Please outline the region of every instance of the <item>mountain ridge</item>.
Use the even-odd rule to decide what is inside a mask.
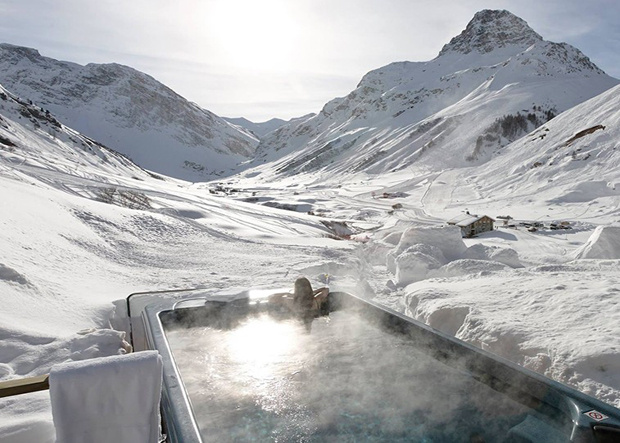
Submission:
[[[38,50],[0,43],[0,83],[18,95],[32,100],[49,109],[64,123],[130,157],[143,167],[171,176],[195,181],[217,176],[252,156],[258,140],[214,114],[185,99],[147,74],[117,63],[81,65],[41,56]]]
[[[434,170],[480,164],[499,154],[504,146],[529,132],[549,118],[618,84],[618,80],[608,76],[577,49],[567,44],[546,42],[521,19],[506,11],[480,11],[462,33],[445,46],[437,57],[427,62],[396,62],[369,72],[363,76],[356,89],[344,97],[334,99],[327,103],[318,115],[298,124],[286,125],[266,136],[259,144],[251,175],[264,174],[266,179],[277,179],[280,174],[365,172],[382,173],[414,166]],[[502,133],[491,133],[503,117],[526,120],[522,128],[508,137]],[[502,41],[487,51],[488,45],[496,41],[476,32],[482,24],[490,36],[495,36]],[[481,52],[464,45],[472,40],[480,43]],[[274,161],[277,173],[273,173],[261,164]],[[515,24],[517,30],[506,30],[501,27],[507,23]]]
[[[117,63],[81,65],[43,57],[37,50],[0,43],[0,83],[7,78],[9,89],[52,110],[57,118],[83,133],[128,156],[143,167],[175,177],[193,181],[204,181],[251,169],[246,173],[272,179],[285,175],[324,171],[330,174],[360,172],[375,174],[413,167],[432,170],[481,164],[500,154],[503,147],[544,123],[557,114],[616,85],[619,81],[608,76],[577,49],[567,44],[546,41],[523,20],[507,11],[483,10],[476,14],[463,31],[444,46],[437,57],[427,62],[395,62],[365,74],[355,89],[345,96],[328,101],[318,115],[309,115],[286,122],[275,119],[257,125],[245,119],[223,119],[186,100],[148,75]]]
[[[482,53],[487,53],[509,45],[517,45],[524,49],[544,39],[537,33],[522,19],[505,10],[491,10],[485,9],[475,14],[462,33],[452,38],[440,51],[439,56],[452,52],[459,52],[465,54],[474,51]]]
[[[171,180],[148,171],[132,162],[128,157],[77,131],[64,125],[51,113],[30,100],[21,99],[0,85],[0,157],[12,168],[27,174],[32,170],[45,170],[103,183],[117,184],[121,180]]]
[[[286,124],[294,123],[300,121],[305,120],[315,115],[316,114],[310,113],[300,117],[296,117],[288,120],[284,120],[279,118],[273,118],[263,122],[254,122],[242,117],[230,118],[232,117],[222,117],[228,122],[247,130],[260,139],[269,133],[274,131]]]

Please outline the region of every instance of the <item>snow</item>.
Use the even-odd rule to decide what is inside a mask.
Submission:
[[[448,221],[448,223],[453,224],[460,227],[464,227],[468,226],[477,221],[480,220],[483,216],[474,215],[468,214],[464,214],[460,216],[458,216]]]
[[[523,267],[516,251],[510,248],[504,248],[497,246],[489,246],[481,244],[475,244],[466,249],[463,258],[487,261],[495,261],[514,268]]]
[[[334,101],[320,114],[293,127],[284,125],[268,136],[258,161],[275,161],[217,183],[193,183],[155,175],[71,129],[21,115],[22,106],[11,97],[0,101],[0,294],[0,380],[43,374],[55,364],[123,353],[127,347],[116,308],[133,292],[177,288],[290,287],[297,276],[305,275],[314,283],[369,298],[620,408],[620,196],[620,86],[594,96],[618,81],[590,72],[596,88],[585,88],[582,74],[534,82],[478,81],[495,70],[533,65],[544,49],[537,47],[517,51],[507,45],[491,55],[499,60],[517,56],[501,68],[480,62],[481,71],[455,69],[464,62],[453,54],[435,62],[396,65],[368,74],[360,88],[391,75],[402,80],[402,72],[417,74],[419,82],[432,81],[442,62],[442,75],[453,73],[475,89],[447,91],[450,106],[428,120],[423,114],[438,103],[409,112],[410,121],[383,111],[358,118],[351,114],[360,95]],[[581,95],[568,97],[564,113],[476,163],[450,153],[451,148],[471,140],[469,133],[482,128],[510,103],[531,106],[531,94],[549,90],[540,96],[577,90]],[[54,441],[48,392],[0,400],[0,442]],[[470,239],[462,239],[459,228],[446,226],[446,222],[467,212],[492,216],[512,216],[511,223]],[[440,148],[418,165],[404,161],[421,146]],[[304,169],[302,158],[312,162],[314,149],[322,150],[326,164]],[[288,155],[304,172],[281,174]],[[387,153],[357,168],[364,155],[378,151]],[[385,86],[418,89],[407,81],[394,85],[385,80]],[[313,146],[294,155],[292,151],[308,141]],[[531,233],[522,223],[543,225]],[[574,137],[599,125],[606,127]]]
[[[64,124],[126,155],[143,167],[162,174],[187,180],[204,180],[217,177],[249,158],[253,153],[258,141],[256,137],[180,96],[148,75],[119,64],[89,64],[85,66],[43,57],[36,50],[7,44],[0,44],[0,83],[12,92],[49,110]]]
[[[255,160],[245,165],[253,167],[245,174],[271,176],[278,180],[287,175],[321,170],[339,174],[362,171],[376,174],[410,168],[429,171],[479,165],[495,158],[508,144],[546,122],[551,114],[557,114],[599,94],[618,84],[618,80],[608,76],[593,64],[576,48],[543,40],[521,20],[513,16],[499,13],[498,24],[483,26],[489,42],[501,35],[507,38],[507,43],[489,45],[494,49],[488,51],[477,48],[478,33],[467,34],[459,44],[445,47],[437,58],[427,62],[397,62],[372,71],[363,77],[357,88],[345,97],[335,99],[326,104],[319,114],[306,120],[283,126],[261,139]],[[496,127],[503,117],[520,115],[525,127],[512,134]],[[506,20],[517,23],[516,36],[506,33],[500,24]]]
[[[462,185],[460,174],[443,174],[412,181],[409,174],[356,178],[342,184],[310,175],[270,186],[257,179],[233,181],[238,193],[208,192],[216,185],[154,179],[138,169],[105,173],[98,162],[80,164],[78,168],[58,164],[52,155],[68,145],[27,129],[3,115],[19,145],[35,146],[41,161],[31,162],[31,152],[1,150],[0,184],[3,190],[3,209],[0,213],[2,255],[0,271],[3,308],[0,312],[1,379],[43,374],[55,363],[122,353],[124,333],[109,328],[115,320],[114,307],[132,292],[186,287],[287,287],[299,275],[307,275],[316,286],[321,284],[367,296],[442,330],[580,389],[615,405],[620,405],[620,380],[618,372],[620,260],[572,260],[592,234],[617,222],[619,201],[594,215],[582,210],[593,202],[562,202],[562,218],[573,222],[573,230],[528,232],[524,229],[499,228],[473,239],[461,239],[458,228],[443,225],[459,205],[460,193],[444,193],[441,200],[427,198],[439,188],[455,189]],[[48,397],[41,393],[1,402],[0,441],[53,441]],[[97,192],[111,184],[149,197],[150,208],[133,209],[97,200]],[[319,216],[244,201],[252,195],[311,207]],[[340,222],[366,241],[334,240],[333,232],[322,221]],[[491,215],[504,213],[511,201],[490,199],[470,202]],[[549,206],[544,194],[519,214],[548,215]],[[618,253],[616,230],[596,237],[596,245]],[[377,190],[396,192],[397,198],[373,198]],[[402,202],[402,209],[392,211],[393,203]],[[395,268],[388,265],[390,254],[395,257]]]
[[[620,259],[620,226],[598,226],[584,245],[582,246],[576,251],[575,256],[578,259]]]
[[[395,275],[397,284],[402,285],[425,279],[430,270],[439,268],[443,263],[436,257],[442,255],[440,250],[429,245],[421,244],[417,244],[404,251],[395,258]]]
[[[404,231],[397,246],[386,253],[386,269],[395,276],[395,285],[405,286],[411,283],[433,277],[449,277],[467,275],[504,269],[508,267],[517,268],[522,267],[516,251],[509,247],[491,246],[478,243],[468,247],[464,243],[459,229],[452,227],[414,227]]]

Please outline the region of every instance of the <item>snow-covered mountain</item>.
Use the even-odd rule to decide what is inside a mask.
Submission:
[[[487,163],[468,172],[470,182],[476,180],[479,199],[500,199],[510,196],[512,203],[520,199],[525,203],[535,198],[550,205],[578,203],[588,203],[593,211],[608,214],[615,213],[620,218],[620,208],[617,203],[620,198],[620,88],[619,85],[566,111],[533,132],[506,147],[504,152]]]
[[[618,80],[607,75],[577,49],[567,44],[546,41],[528,26],[526,22],[507,11],[484,10],[476,14],[463,32],[446,44],[436,58],[427,62],[397,62],[373,71],[364,76],[356,89],[346,96],[329,101],[319,114],[303,122],[283,126],[260,141],[254,165],[265,177],[271,172],[259,165],[265,162],[276,161],[275,171],[281,175],[323,170],[329,173],[358,172],[381,173],[416,166],[424,170],[438,170],[482,164],[501,152],[503,147],[541,125],[557,114],[618,84]]]
[[[503,148],[502,153],[481,165],[448,169],[412,178],[409,170],[379,175],[375,180],[390,183],[383,191],[409,195],[426,213],[446,217],[455,216],[467,209],[473,213],[511,216],[519,219],[554,222],[577,217],[598,224],[602,219],[620,222],[620,95],[620,84],[564,112],[525,136]]]
[[[23,100],[0,86],[0,158],[4,161],[3,169],[24,169],[37,170],[42,176],[51,172],[72,177],[76,180],[95,181],[100,184],[117,184],[124,180],[166,180],[166,178],[148,171],[136,165],[124,155],[64,125],[51,113],[29,100]]]
[[[294,124],[307,119],[315,115],[316,114],[308,114],[304,116],[291,119],[287,121],[279,118],[273,118],[267,121],[255,123],[243,117],[233,118],[223,117],[226,121],[249,131],[260,139],[269,133],[287,124]]]
[[[252,156],[258,140],[246,131],[241,130],[212,113],[185,99],[151,77],[126,66],[115,64],[89,64],[85,66],[41,56],[37,50],[0,43],[0,83],[24,100],[30,100],[50,111],[64,124],[128,156],[142,167],[171,176],[192,181],[204,180],[219,175]]]

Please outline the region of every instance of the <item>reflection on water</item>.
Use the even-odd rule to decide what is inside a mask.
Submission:
[[[285,364],[290,360],[290,356],[294,353],[300,341],[296,329],[296,325],[289,322],[275,322],[264,316],[259,318],[254,318],[224,335],[221,345],[226,348],[226,352],[229,358],[229,362],[237,367],[236,372],[252,374],[256,380],[268,380],[277,375],[278,365]]]
[[[450,368],[431,359],[414,348],[410,342],[365,324],[356,315],[343,311],[315,320],[310,334],[299,321],[276,320],[266,315],[251,316],[233,329],[222,330],[206,327],[174,330],[166,333],[189,393],[205,441],[402,441],[437,442],[504,441],[508,430],[523,420],[528,412],[525,408]]]

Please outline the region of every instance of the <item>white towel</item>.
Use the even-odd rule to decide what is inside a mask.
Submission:
[[[56,430],[57,443],[125,443],[152,443],[160,441],[160,421],[159,408],[162,380],[162,360],[157,351],[144,351],[128,354],[59,364],[52,367],[49,379],[53,419]]]

